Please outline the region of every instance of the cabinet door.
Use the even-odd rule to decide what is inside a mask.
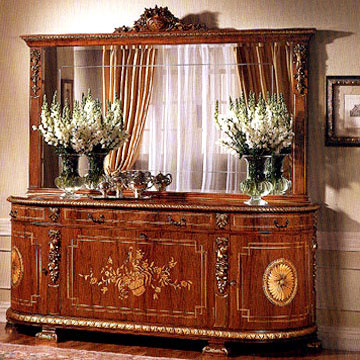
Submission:
[[[211,305],[207,296],[210,286],[208,282],[209,268],[209,247],[207,235],[178,232],[147,232],[92,228],[81,228],[83,229],[64,230],[63,235],[66,257],[66,280],[63,284],[62,293],[62,307],[61,311],[63,315],[111,320],[194,326],[208,326]]]
[[[12,241],[11,264],[11,309],[24,313],[37,313],[46,314],[46,282],[43,278],[42,268],[43,264],[46,260],[45,255],[47,243],[47,233],[45,228],[38,227],[25,223],[19,222],[12,220]]]
[[[230,287],[230,328],[234,329],[265,330],[293,328],[312,325],[314,321],[313,294],[313,274],[312,231],[294,232],[283,232],[279,231],[260,235],[246,233],[231,237],[230,272],[230,278],[236,280],[236,286]]]

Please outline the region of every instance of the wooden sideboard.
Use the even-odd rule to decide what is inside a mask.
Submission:
[[[308,203],[274,203],[261,207],[251,207],[233,199],[229,202],[202,198],[180,200],[170,197],[145,200],[94,200],[87,198],[67,200],[52,196],[33,195],[26,197],[10,197],[12,224],[12,276],[11,307],[6,314],[9,323],[37,325],[43,328],[37,337],[56,340],[56,328],[66,328],[209,340],[204,352],[227,354],[224,342],[241,341],[258,341],[263,342],[294,338],[310,338],[316,334],[315,317],[315,292],[314,288],[316,236],[316,206]]]

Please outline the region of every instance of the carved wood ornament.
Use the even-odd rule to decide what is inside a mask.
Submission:
[[[31,97],[38,97],[39,95],[38,93],[40,89],[39,83],[40,81],[40,75],[39,77],[40,71],[40,67],[41,53],[39,49],[31,49],[30,57],[31,71]]]
[[[218,290],[221,295],[225,294],[228,282],[228,271],[229,267],[228,258],[228,244],[229,240],[224,237],[217,237],[216,240],[216,259],[215,272]]]
[[[50,239],[49,244],[48,267],[48,268],[51,281],[54,285],[56,283],[59,277],[59,264],[61,255],[60,254],[60,243],[61,235],[59,230],[49,230],[48,234]]]
[[[305,44],[297,44],[294,48],[294,61],[296,68],[296,72],[294,75],[294,77],[296,81],[296,89],[299,93],[300,95],[304,95],[307,87],[306,86],[306,62],[307,48]]]
[[[134,26],[132,27],[123,26],[115,29],[114,33],[129,32],[159,32],[163,31],[167,32],[172,31],[178,31],[201,30],[206,30],[206,26],[203,24],[186,24],[172,14],[168,9],[168,7],[161,7],[155,6],[155,8],[145,8],[144,12],[137,21],[134,22]]]

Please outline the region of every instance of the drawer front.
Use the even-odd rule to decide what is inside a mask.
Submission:
[[[96,225],[101,224],[111,226],[117,226],[126,225],[127,228],[141,229],[162,229],[166,228],[170,230],[180,229],[184,231],[191,230],[209,230],[214,228],[214,218],[212,214],[203,213],[177,212],[144,211],[100,209],[67,209],[64,210],[64,223],[69,224]]]
[[[44,221],[46,220],[45,207],[25,206],[17,205],[13,205],[11,210],[10,215],[13,220],[24,221]]]
[[[232,216],[231,226],[231,230],[236,231],[271,231],[304,230],[308,230],[313,228],[313,213],[299,214],[295,213],[293,214],[261,214],[257,215],[251,214],[240,214]]]

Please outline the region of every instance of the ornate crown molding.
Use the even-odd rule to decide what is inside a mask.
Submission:
[[[134,22],[134,26],[132,28],[125,26],[120,27],[115,29],[114,33],[131,32],[159,32],[166,31],[164,32],[175,31],[207,30],[205,24],[186,24],[172,14],[168,9],[168,7],[158,7],[156,4],[155,8],[145,8],[144,12],[137,21]]]

